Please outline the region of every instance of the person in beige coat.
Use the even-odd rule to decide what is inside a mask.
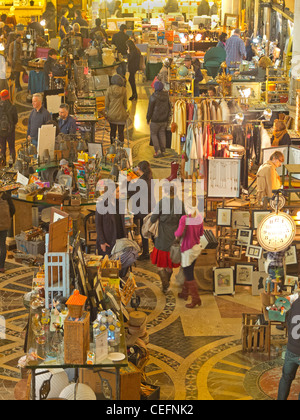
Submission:
[[[281,167],[281,166],[284,161],[284,157],[283,153],[279,151],[275,151],[270,157],[268,161],[261,165],[257,173],[257,196],[256,194],[257,203],[260,205],[265,198],[272,198],[274,194],[272,191],[281,188],[282,182],[280,177],[277,172],[277,168]]]
[[[11,68],[11,73],[12,77],[15,81],[15,86],[17,90],[17,91],[21,91],[22,89],[20,81],[20,75],[24,70],[22,63],[22,39],[21,34],[17,34],[16,39],[12,42],[10,43],[9,47],[8,58],[8,62]]]
[[[109,122],[111,131],[110,132],[110,139],[112,144],[115,141],[117,132],[118,130],[118,138],[121,143],[124,143],[124,130],[127,119],[129,115],[127,109],[127,94],[124,79],[119,74],[115,74],[111,80],[111,84],[107,90],[106,94],[105,103],[105,107],[106,117]]]

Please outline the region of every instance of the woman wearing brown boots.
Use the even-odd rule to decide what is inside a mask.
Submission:
[[[175,237],[178,238],[182,237],[181,248],[181,265],[183,269],[185,279],[182,290],[177,296],[187,301],[190,295],[192,299],[191,303],[186,304],[186,308],[193,308],[201,305],[201,300],[198,291],[198,286],[196,281],[194,278],[194,268],[197,257],[199,256],[201,252],[200,237],[203,236],[204,231],[203,224],[203,217],[195,212],[193,215],[185,215],[181,217],[178,228],[175,233]]]
[[[170,280],[173,272],[173,268],[180,266],[173,263],[170,257],[170,248],[174,241],[174,233],[178,227],[179,221],[182,215],[185,214],[183,202],[175,195],[175,186],[170,186],[168,180],[167,183],[163,188],[163,197],[156,206],[151,217],[151,222],[154,223],[159,220],[158,236],[155,240],[154,244],[154,248],[151,254],[151,263],[157,266],[162,285],[162,290],[165,294],[169,288]]]

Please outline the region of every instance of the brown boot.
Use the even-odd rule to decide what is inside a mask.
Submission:
[[[189,282],[185,280],[183,285],[182,290],[179,294],[178,292],[178,298],[182,299],[187,300],[189,295],[189,289],[188,284]]]
[[[163,293],[166,293],[169,287],[170,279],[172,273],[168,273],[164,268],[163,270],[159,270],[158,274],[159,274],[161,281],[162,285],[162,289]]]
[[[184,305],[188,308],[193,308],[198,305],[199,306],[201,306],[202,303],[198,292],[198,286],[196,280],[191,280],[193,281],[188,281],[189,295],[191,295],[192,299],[192,302],[189,304]]]

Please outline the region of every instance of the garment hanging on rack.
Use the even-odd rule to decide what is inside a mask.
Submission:
[[[43,71],[30,70],[29,74],[28,87],[28,92],[29,90],[32,96],[35,93],[39,93],[43,92],[46,88],[45,81],[45,76]]]
[[[176,124],[176,128],[174,132],[172,134],[172,139],[171,148],[178,154],[182,153],[181,152],[181,141],[180,139],[182,135],[186,135],[186,127],[187,115],[186,102],[183,100],[177,100],[174,106],[172,122]]]

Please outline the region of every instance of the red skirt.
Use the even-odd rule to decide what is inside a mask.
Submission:
[[[179,267],[181,265],[179,264],[174,264],[171,259],[170,256],[170,252],[168,251],[163,251],[159,250],[154,247],[152,252],[150,256],[152,264],[153,264],[160,268],[170,268],[170,269]]]

